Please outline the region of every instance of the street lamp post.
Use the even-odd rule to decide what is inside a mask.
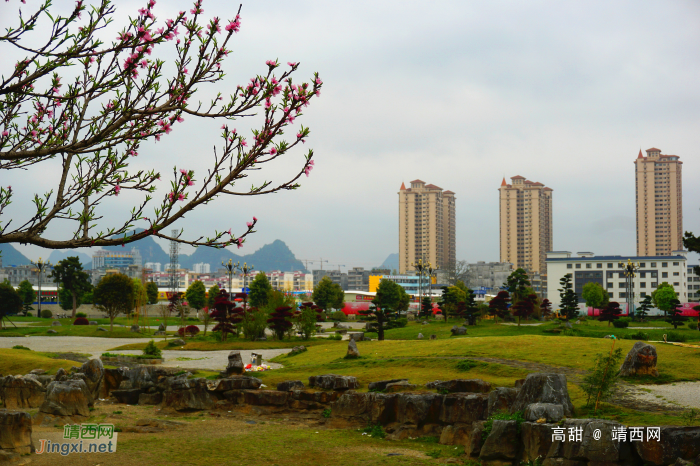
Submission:
[[[32,264],[38,268],[38,306],[37,317],[41,317],[41,309],[42,297],[41,292],[42,278],[42,274],[45,269],[52,266],[49,261],[43,262],[40,256],[38,263],[31,262]]]
[[[232,276],[237,266],[237,264],[233,264],[231,259],[229,259],[228,263],[224,263],[222,260],[222,265],[226,271],[226,273],[228,276],[228,285],[229,299],[231,299],[232,295],[232,289],[231,291],[232,283]]]
[[[636,275],[636,272],[639,270],[640,266],[639,262],[633,263],[629,257],[627,263],[623,262],[619,263],[620,267],[624,269],[625,276],[626,280],[626,294],[625,292],[628,307],[628,311],[633,319],[635,317],[634,304],[634,291],[633,280]]]
[[[423,263],[422,259],[419,259],[419,260],[410,265],[418,272],[419,289],[418,292],[419,303],[422,303],[422,278],[423,272],[427,265]]]
[[[427,287],[428,287],[429,295],[432,301],[432,281],[431,283],[432,277],[437,274],[435,273],[439,270],[439,266],[437,264],[433,269],[432,264],[428,263],[427,274],[427,278],[428,282]]]
[[[244,283],[243,287],[244,291],[247,287],[247,274],[252,272],[254,268],[255,267],[251,264],[252,265],[248,265],[245,261],[243,267],[240,267],[238,262],[236,265],[243,274]]]

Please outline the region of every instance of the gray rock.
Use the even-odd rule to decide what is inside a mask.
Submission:
[[[161,403],[162,399],[162,394],[159,392],[152,393],[143,393],[139,394],[137,402],[140,405],[157,405]]]
[[[207,382],[207,390],[215,392],[222,392],[232,390],[254,390],[259,389],[262,384],[261,380],[255,377],[245,376],[237,375],[239,376],[234,376]]]
[[[293,347],[290,353],[294,353],[293,354],[304,352],[307,351],[306,347],[302,345],[301,346],[297,346]]]
[[[422,333],[419,333],[417,337],[417,339],[423,339],[424,337]]]
[[[359,387],[359,384],[356,378],[351,376],[344,376],[332,374],[327,374],[325,375],[313,376],[309,377],[309,387],[340,391],[351,389],[355,389]]]
[[[660,374],[656,368],[657,362],[657,352],[655,346],[642,341],[637,341],[627,355],[620,369],[620,375],[624,377],[639,375],[650,375],[656,377]]]
[[[389,384],[404,382],[408,382],[408,379],[391,379],[393,380],[378,381],[369,383],[368,389],[372,391],[384,391]]]
[[[19,376],[10,376],[0,377],[0,407],[7,409],[26,409],[39,407],[44,402],[45,396],[45,388],[35,375]]]
[[[101,359],[91,359],[84,363],[79,370],[80,373],[85,375],[84,380],[93,398],[95,399],[99,398],[99,396],[105,372]]]
[[[72,416],[77,415],[89,417],[89,407],[93,405],[93,400],[89,390],[84,380],[77,379],[59,382],[55,381],[50,383],[46,392],[46,397],[39,410],[41,413],[59,416]]]
[[[566,328],[569,329],[573,329],[573,327],[571,323],[570,322],[566,322],[565,325]]]
[[[38,375],[42,375],[46,373],[46,370],[42,369],[34,369],[30,371],[30,374]]]
[[[47,329],[47,334],[57,334],[58,332],[56,330],[50,329],[48,331]]]
[[[552,428],[557,426],[553,424],[549,424],[532,422],[523,422],[521,425],[521,437],[522,447],[520,460],[523,462],[530,462],[534,463],[539,456],[541,462],[547,455],[552,444]]]
[[[51,325],[54,326],[61,326],[63,325],[59,322],[61,321],[53,321]]]
[[[364,334],[363,332],[359,332],[357,333],[350,333],[348,334],[350,339],[356,341],[364,341],[365,339]]]
[[[527,421],[536,421],[540,419],[546,419],[547,422],[559,422],[564,416],[564,409],[561,404],[543,403],[535,403],[528,405],[525,411],[524,416]]]
[[[161,330],[154,332],[154,336],[165,336],[166,334],[166,332],[164,331],[159,331]]]
[[[166,327],[164,323],[160,323],[159,328],[158,326],[158,331],[166,332],[164,331],[166,331]]]
[[[435,340],[437,339],[437,335],[433,334],[430,336],[430,340]]]
[[[486,419],[487,415],[488,397],[484,394],[460,393],[452,393],[444,396],[441,408],[439,421],[445,424],[470,424],[477,421]]]
[[[446,391],[450,393],[458,392],[479,393],[488,393],[491,389],[491,384],[479,379],[456,379],[448,381],[441,382],[434,387],[440,391]]]
[[[98,325],[98,322],[96,321],[89,321],[89,325]]]
[[[455,324],[451,330],[451,332],[453,336],[458,335],[466,335],[467,333],[467,328],[462,326],[461,327],[457,327]]]
[[[348,345],[347,353],[345,357],[347,359],[352,359],[359,358],[360,356],[359,349],[358,351],[357,345],[354,339],[350,339]]]
[[[305,387],[302,381],[298,380],[291,381],[287,381],[281,382],[277,384],[277,390],[280,391],[305,390]]]
[[[179,411],[211,409],[213,408],[218,399],[208,391],[207,380],[203,378],[189,379],[182,377],[171,377],[166,379],[165,388],[163,392],[163,398],[161,406],[175,409]]]
[[[508,413],[517,396],[517,390],[514,388],[498,387],[489,393],[488,400],[488,415],[491,416],[502,411]]]
[[[169,344],[173,346],[183,346],[187,343],[182,339],[178,338],[170,341]]]
[[[97,330],[98,331],[106,332],[107,331],[106,329],[102,327],[98,327]]]
[[[34,452],[34,446],[32,442],[32,421],[31,417],[28,413],[21,411],[0,410],[0,453],[4,453],[0,458],[0,463],[4,464],[4,460],[11,458],[16,459],[16,455],[26,455]]]
[[[517,422],[513,420],[494,420],[492,426],[491,432],[484,442],[479,457],[480,461],[514,461],[518,452],[519,440]]]
[[[436,380],[431,382],[426,383],[426,388],[431,389],[437,389],[440,385],[441,384],[445,382],[438,380]]]
[[[137,325],[132,325],[130,329],[131,332],[138,333],[140,332],[140,327]]]
[[[527,375],[525,381],[520,389],[511,409],[511,413],[524,410],[532,403],[546,403],[561,404],[563,407],[564,415],[571,418],[574,414],[574,407],[571,401],[568,393],[566,377],[564,374],[550,373],[533,373]]]
[[[401,381],[403,382],[389,383],[384,390],[388,393],[410,390],[415,390],[417,387],[417,385],[409,383],[408,381]]]
[[[673,463],[679,458],[690,461],[700,462],[700,427],[688,427],[662,426],[660,429],[660,441],[653,440],[647,442],[647,433],[645,428],[644,437],[645,442],[634,442],[634,447],[637,453],[641,458],[644,464],[656,466],[669,465]]]
[[[230,351],[228,358],[228,364],[226,370],[227,375],[241,375],[245,373],[244,365],[240,351]]]

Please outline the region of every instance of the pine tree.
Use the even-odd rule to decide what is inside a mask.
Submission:
[[[600,314],[597,320],[603,321],[607,321],[609,327],[611,323],[619,318],[622,312],[619,303],[614,301],[608,303],[605,308],[600,310]]]
[[[551,313],[551,302],[547,299],[546,298],[541,302],[540,306],[542,317],[546,318],[547,317],[552,314]]]
[[[535,305],[537,301],[537,294],[531,294],[522,298],[511,307],[513,315],[518,317],[518,326],[520,326],[521,318],[528,318],[534,311]]]
[[[682,305],[678,299],[674,299],[670,301],[670,307],[668,311],[668,317],[666,321],[674,326],[674,329],[676,329],[687,319],[681,315],[682,311]]]
[[[571,319],[578,316],[579,309],[578,306],[578,297],[573,290],[572,279],[572,274],[569,273],[560,279],[560,285],[563,287],[557,290],[560,292],[560,318],[564,318],[567,322]]]
[[[652,295],[646,295],[640,305],[636,312],[636,316],[640,318],[640,321],[644,321],[647,315],[653,306],[652,303]]]
[[[495,317],[496,324],[498,321],[498,317],[505,318],[505,316],[508,312],[508,304],[510,301],[510,296],[508,291],[500,291],[494,298],[489,301],[489,314]]]
[[[291,306],[282,306],[275,309],[275,311],[271,313],[269,319],[267,320],[268,326],[274,333],[278,340],[282,341],[286,332],[293,326],[292,320],[294,317]]]

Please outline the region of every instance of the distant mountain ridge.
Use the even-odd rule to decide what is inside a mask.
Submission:
[[[30,265],[30,260],[16,249],[10,243],[4,243],[0,245],[0,255],[2,262],[2,267],[13,266]]]
[[[73,250],[53,250],[49,256],[48,260],[53,264],[55,264],[62,260],[66,259],[68,257],[76,256],[79,258],[80,262],[85,270],[92,268],[92,257],[82,252],[77,251]]]
[[[399,254],[397,253],[393,253],[388,256],[384,262],[379,268],[386,269],[394,270],[398,270],[399,268]]]
[[[182,268],[193,269],[194,264],[201,263],[206,263],[210,265],[210,270],[213,272],[222,267],[221,263],[230,261],[244,263],[254,266],[255,270],[270,272],[274,270],[289,271],[305,270],[304,264],[296,258],[292,252],[282,240],[276,240],[269,244],[265,245],[251,254],[240,256],[227,249],[221,249],[203,246],[198,247],[191,255],[185,254],[179,254],[179,263]],[[162,271],[170,261],[169,254],[151,237],[145,238],[128,244],[123,248],[119,246],[112,246],[103,248],[109,250],[118,250],[123,251],[134,248],[138,250],[141,255],[143,263],[152,262],[160,262]],[[136,233],[144,230],[137,228]]]

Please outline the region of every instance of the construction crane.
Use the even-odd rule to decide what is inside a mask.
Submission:
[[[320,269],[323,270],[323,265],[324,261],[326,263],[329,261],[327,260],[323,260],[322,258],[319,260],[313,260],[305,259],[301,259],[299,260],[305,263],[305,267],[307,271],[309,270],[308,265],[308,263],[320,263]]]

